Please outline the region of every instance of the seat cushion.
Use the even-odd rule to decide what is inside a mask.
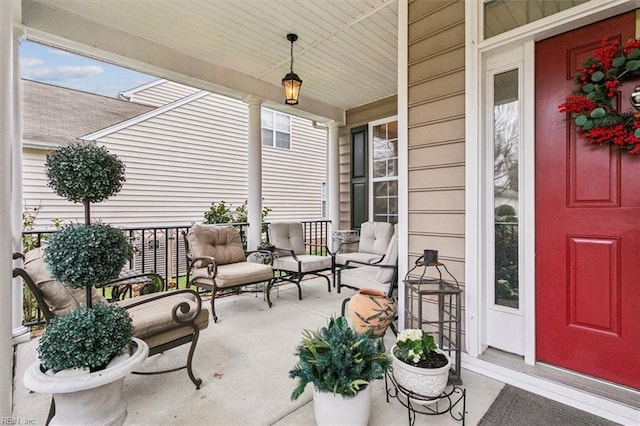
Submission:
[[[386,253],[390,241],[394,233],[394,228],[393,224],[386,222],[364,222],[361,226],[358,248],[358,252],[379,254],[380,256]]]
[[[335,258],[336,264],[340,265],[344,265],[349,260],[354,260],[360,262],[369,263],[376,262],[381,259],[383,255],[379,254],[371,253],[352,252],[350,253],[344,253],[336,254]],[[360,265],[354,264],[349,266],[362,266]]]
[[[189,230],[186,237],[188,241],[190,250],[193,256],[198,257],[207,256],[215,258],[216,264],[221,265],[239,262],[243,262],[246,260],[241,238],[239,232],[231,226],[211,225],[194,225]],[[206,266],[206,262],[197,262],[196,267]]]
[[[180,293],[172,296],[149,301],[129,308],[131,304],[147,299],[155,299],[160,293],[156,293],[116,302],[120,306],[125,307],[132,319],[134,328],[133,335],[143,340],[152,348],[188,335],[193,333],[191,327],[178,325],[173,320],[172,315],[173,307],[182,302],[186,302],[195,310],[198,302],[188,294]],[[207,328],[209,319],[209,310],[203,306],[195,320],[195,324],[199,330]],[[178,318],[186,318],[186,314],[178,310]]]
[[[381,264],[392,265],[397,265],[398,255],[398,251],[397,234],[394,234],[389,244],[385,257],[381,263]],[[384,283],[391,283],[394,276],[394,269],[390,268],[378,268],[379,270],[376,277],[377,281]]]
[[[243,261],[235,263],[218,266],[215,281],[217,288],[223,288],[232,287],[240,285],[272,280],[273,276],[273,270],[271,266],[257,263]],[[193,283],[197,285],[200,283],[211,286],[212,282],[208,275],[207,267],[194,269],[191,279]]]
[[[332,260],[330,256],[308,255],[298,255],[296,256],[300,261],[302,273],[326,270],[332,268]],[[277,269],[285,271],[296,272],[298,271],[298,262],[291,256],[285,256],[274,259],[274,269]]]
[[[390,283],[381,283],[376,278],[380,268],[372,266],[363,266],[358,268],[344,269],[340,269],[340,281],[342,285],[346,285],[360,289],[374,289],[382,292],[386,295],[388,294]]]
[[[40,247],[26,253],[23,268],[33,280],[36,286],[40,291],[50,311],[57,316],[65,316],[72,310],[80,305],[86,305],[86,289],[70,287],[56,280],[52,277],[44,260],[44,248]],[[107,303],[103,296],[92,286],[91,295],[93,303]]]
[[[269,225],[269,234],[270,242],[275,245],[276,248],[293,250],[296,255],[302,255],[306,254],[305,240],[302,223],[298,222],[274,222]]]

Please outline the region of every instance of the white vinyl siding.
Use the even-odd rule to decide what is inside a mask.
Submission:
[[[199,91],[198,89],[178,83],[169,81],[163,81],[155,85],[151,85],[140,90],[129,93],[129,100],[135,103],[157,107],[162,106],[183,98]]]
[[[200,222],[212,203],[223,200],[234,209],[247,199],[247,142],[248,108],[243,102],[215,94],[208,95],[97,139],[97,144],[104,145],[123,160],[126,166],[126,180],[120,193],[108,200],[91,206],[92,217],[119,226],[146,226]],[[301,219],[321,219],[321,185],[326,175],[326,131],[314,128],[309,120],[292,117],[292,132],[295,136],[295,149],[291,151],[272,149],[263,151],[263,205],[273,209],[267,220]],[[44,170],[45,150],[30,150],[25,150],[23,194],[27,206],[42,205],[36,226],[49,226],[53,217],[67,221],[82,220],[82,205],[75,205],[55,195],[47,185]]]

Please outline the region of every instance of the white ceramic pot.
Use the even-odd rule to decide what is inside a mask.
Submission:
[[[319,392],[314,388],[313,398],[315,419],[318,426],[367,426],[369,419],[371,401],[371,386],[369,384],[352,398],[346,398],[340,395],[329,392]]]
[[[40,366],[40,362],[36,361],[27,368],[23,377],[23,382],[26,388],[32,391],[42,393],[51,393],[55,401],[55,415],[51,420],[50,425],[122,425],[127,417],[126,403],[122,395],[122,391],[125,377],[147,359],[149,349],[145,342],[134,337],[131,354],[116,358],[105,369],[91,373],[79,371],[65,371],[54,374],[42,372]]]
[[[421,396],[433,398],[441,395],[447,385],[451,363],[449,356],[444,352],[438,349],[437,351],[443,354],[447,358],[448,362],[445,366],[438,368],[421,368],[410,365],[398,359],[394,353],[396,346],[394,345],[391,349],[393,372],[393,376],[397,384],[410,391]]]

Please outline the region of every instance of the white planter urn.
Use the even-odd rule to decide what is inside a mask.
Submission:
[[[56,373],[48,372],[41,372],[40,361],[36,361],[27,368],[23,377],[23,382],[26,388],[32,391],[42,393],[51,393],[55,401],[55,414],[50,423],[52,425],[122,425],[127,417],[126,403],[122,395],[122,391],[125,377],[147,359],[149,350],[146,342],[133,337],[130,354],[121,355],[110,362],[106,369],[90,373],[84,370],[67,370]]]
[[[448,355],[439,349],[436,351],[442,354],[447,358],[448,362],[445,366],[438,368],[422,368],[413,366],[406,363],[397,358],[394,353],[396,346],[394,345],[391,349],[393,372],[393,376],[397,384],[403,388],[418,395],[431,398],[435,398],[442,394],[448,382],[451,361]]]
[[[314,387],[313,399],[315,420],[318,426],[365,426],[368,424],[371,404],[371,386],[368,385],[351,398],[346,398],[341,395],[328,392],[318,392]]]

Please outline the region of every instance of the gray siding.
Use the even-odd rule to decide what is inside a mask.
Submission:
[[[190,95],[198,91],[198,89],[178,83],[170,81],[163,81],[158,84],[135,91],[130,96],[130,101],[135,103],[157,107],[168,104],[172,102]]]
[[[242,102],[218,95],[208,95],[112,133],[97,140],[124,161],[126,166],[126,179],[121,192],[112,198],[92,207],[92,217],[120,226],[146,226],[181,223],[200,222],[213,201],[224,200],[234,208],[242,204],[247,197],[247,106]],[[273,208],[268,220],[301,219],[321,219],[321,183],[326,180],[326,130],[313,128],[310,121],[293,117],[292,122],[292,150],[263,148],[263,204]],[[54,217],[67,222],[82,219],[82,206],[69,203],[56,195],[47,186],[43,168],[46,151],[25,149],[23,192],[26,206],[42,206],[36,225],[48,226]]]

